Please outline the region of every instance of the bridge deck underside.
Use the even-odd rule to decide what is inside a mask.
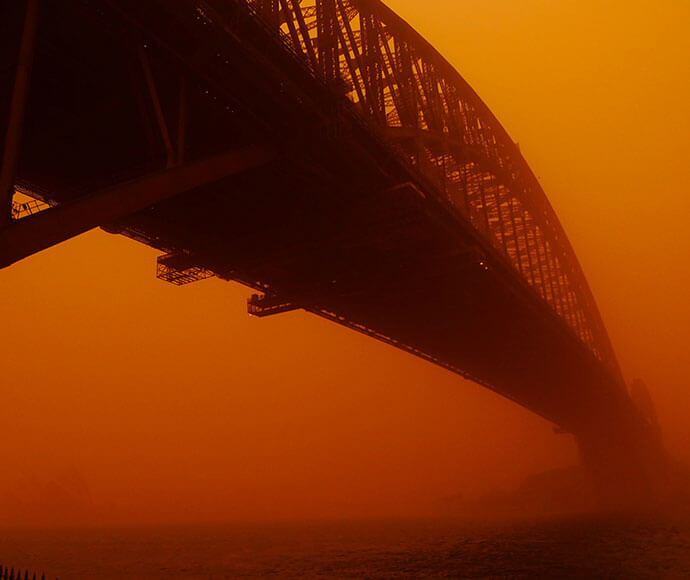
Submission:
[[[199,266],[386,341],[470,377],[568,429],[580,431],[604,417],[630,413],[626,398],[606,369],[567,326],[515,274],[473,228],[438,202],[377,137],[324,96],[324,90],[278,51],[258,63],[248,47],[229,38],[222,39],[232,59],[216,60],[202,42],[173,19],[162,25],[158,3],[68,1],[45,3],[42,33],[38,44],[18,181],[51,203],[64,203],[121,180],[136,178],[169,164],[171,147],[189,161],[251,143],[269,143],[280,148],[279,158],[264,167],[190,191],[113,224],[103,225],[167,252],[191,255]],[[180,44],[197,43],[184,54],[175,54],[165,46],[165,34],[173,34]],[[145,76],[148,62],[159,100],[159,112]],[[10,97],[1,94],[0,114],[5,115]],[[160,115],[166,120],[167,140],[161,135]],[[11,85],[7,71],[2,87]]]

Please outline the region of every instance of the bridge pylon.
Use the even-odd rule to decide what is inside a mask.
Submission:
[[[634,413],[610,415],[604,420],[595,421],[575,433],[583,465],[590,475],[601,508],[608,510],[648,509],[662,502],[668,490],[669,467],[652,401],[646,386],[640,380],[634,380],[631,387],[630,402]]]

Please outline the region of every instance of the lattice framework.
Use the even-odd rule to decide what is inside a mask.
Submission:
[[[532,288],[592,351],[595,356],[617,370],[615,356],[595,302],[573,250],[547,198],[516,145],[486,106],[466,82],[440,54],[398,16],[378,0],[245,0],[267,26],[279,32],[284,42],[311,70],[338,91],[344,92],[365,118],[395,144],[409,163],[493,245]]]

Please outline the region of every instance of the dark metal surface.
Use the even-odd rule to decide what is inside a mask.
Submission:
[[[34,53],[38,16],[39,0],[28,0],[26,7],[13,81],[6,126],[4,133],[4,145],[0,165],[0,226],[6,225],[11,220],[12,198],[20,145]]]
[[[513,141],[467,83],[425,40],[378,0],[41,0],[41,22],[15,184],[52,207],[7,226],[1,233],[5,263],[65,238],[69,228],[61,228],[59,213],[81,205],[74,233],[97,224],[162,250],[158,276],[178,284],[214,275],[246,284],[263,294],[249,301],[250,312],[261,316],[301,308],[383,341],[477,381],[577,434],[606,425],[644,425],[626,392],[606,331],[575,255],[549,203]],[[218,171],[212,179],[199,170],[193,183],[160,185],[156,176],[178,174],[225,153],[259,144],[278,153],[255,169]],[[17,67],[12,58],[1,71],[0,115],[8,119]],[[6,240],[43,222],[43,243],[24,233],[9,245]],[[119,193],[134,203],[144,184],[153,187],[134,204],[115,212]],[[4,20],[9,36],[16,38],[17,18]],[[110,191],[110,203],[95,200]]]

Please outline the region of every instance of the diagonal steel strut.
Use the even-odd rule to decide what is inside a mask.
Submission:
[[[0,269],[31,255],[94,228],[140,211],[164,199],[268,163],[276,157],[276,152],[268,147],[252,146],[235,150],[210,158],[167,169],[116,185],[17,221],[0,230]]]
[[[18,161],[24,119],[34,54],[39,7],[39,0],[28,0],[24,28],[20,44],[18,60],[5,135],[4,147],[0,161],[0,226],[11,222],[11,213],[14,179]]]

